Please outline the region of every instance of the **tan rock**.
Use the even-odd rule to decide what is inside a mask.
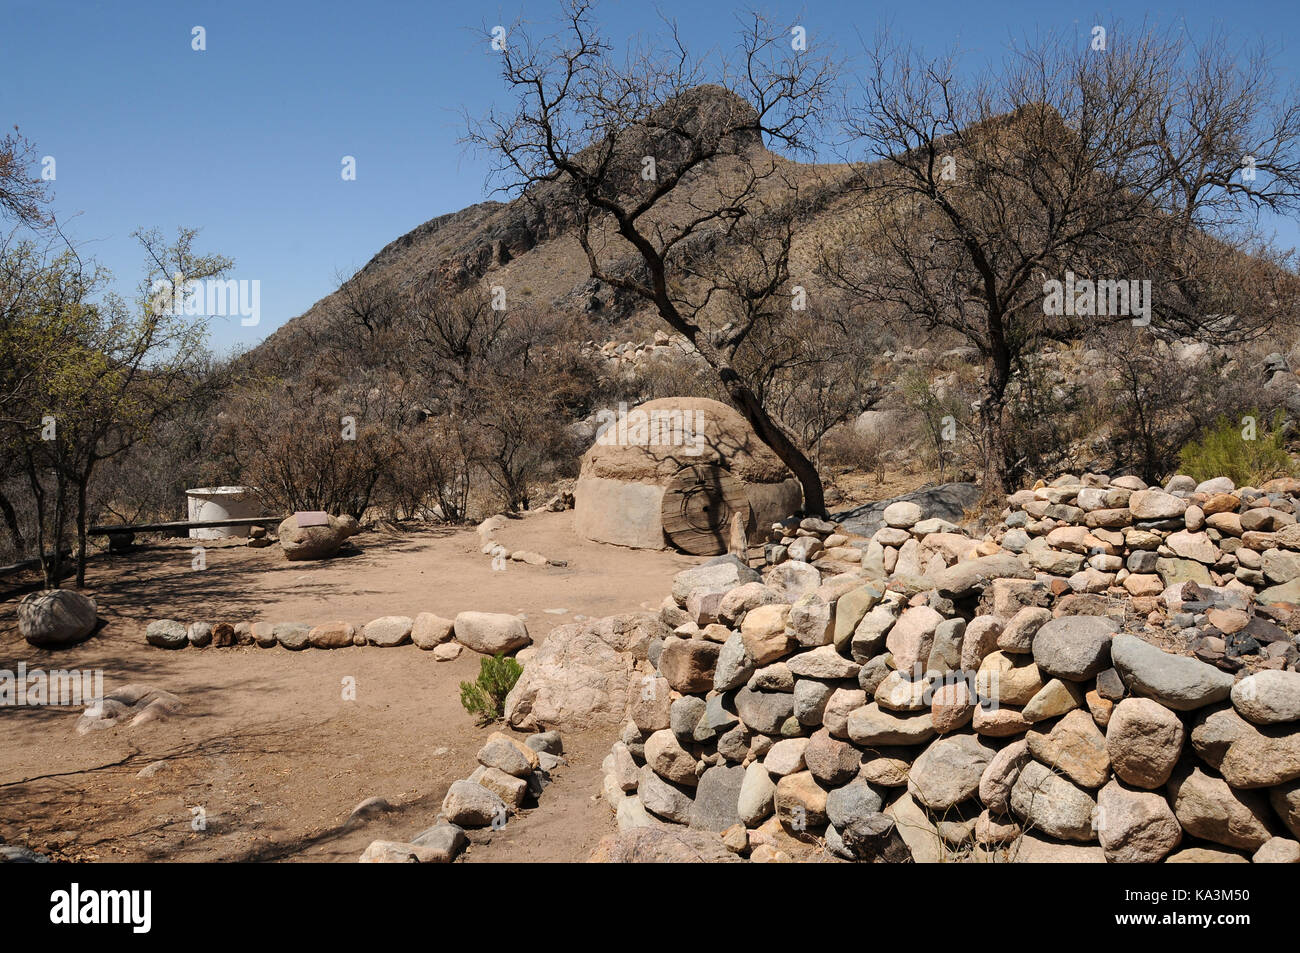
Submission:
[[[1032,726],[1027,735],[1029,750],[1036,760],[1049,767],[1058,769],[1082,788],[1097,788],[1106,782],[1110,771],[1110,758],[1107,752],[1105,739],[1088,712],[1077,709],[1071,711],[1054,723]]]

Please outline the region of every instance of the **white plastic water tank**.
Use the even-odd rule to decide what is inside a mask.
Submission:
[[[193,522],[243,518],[264,515],[255,488],[238,486],[222,486],[190,489],[186,491],[188,503],[188,521]],[[189,534],[190,539],[216,539],[247,536],[249,527],[245,526],[190,529]]]

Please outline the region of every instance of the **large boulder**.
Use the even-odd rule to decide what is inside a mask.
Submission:
[[[280,544],[288,560],[294,561],[324,559],[334,555],[349,536],[354,535],[355,520],[326,515],[321,525],[298,526],[298,514],[293,514],[280,523],[277,532]]]
[[[526,665],[523,673],[505,701],[505,718],[514,727],[527,730],[554,728],[563,730],[619,726],[625,718],[633,674],[633,657],[628,653],[619,652],[600,638],[592,625],[572,624],[555,628]]]
[[[532,643],[523,620],[510,614],[465,611],[455,617],[453,625],[456,640],[468,648],[486,655],[494,655],[512,652]]]
[[[939,518],[952,522],[960,522],[964,517],[965,511],[977,502],[981,491],[975,483],[950,483],[916,491],[901,497],[879,501],[831,515],[844,531],[864,536],[870,536],[885,525],[884,512],[889,506],[901,500],[916,503],[925,518]]]
[[[35,646],[45,648],[55,648],[74,644],[88,638],[97,623],[97,607],[94,600],[73,590],[53,589],[29,594],[22,599],[18,607],[19,632],[26,641]]]

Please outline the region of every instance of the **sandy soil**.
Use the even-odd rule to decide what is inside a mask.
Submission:
[[[207,569],[191,569],[190,540],[170,540],[148,550],[92,562],[88,580],[106,625],[87,642],[55,653],[32,648],[16,634],[14,597],[0,604],[0,668],[103,669],[106,691],[133,681],[172,691],[184,701],[184,710],[163,723],[76,735],[77,708],[0,706],[0,838],[69,860],[229,860],[354,861],[372,839],[408,839],[433,821],[449,783],[473,770],[475,751],[492,728],[477,728],[459,704],[457,683],[475,677],[481,657],[469,651],[447,664],[413,646],[297,651],[255,648],[160,650],[143,642],[144,624],[164,616],[186,621],[367,621],[377,616],[431,611],[450,617],[465,609],[525,614],[534,641],[543,642],[552,627],[579,619],[659,606],[675,573],[702,560],[676,554],[633,551],[579,540],[570,513],[533,513],[496,534],[505,545],[569,561],[565,568],[511,564],[495,572],[471,528],[365,533],[355,538],[361,554],[317,563],[286,563],[278,548],[250,549],[234,541],[205,542]],[[567,760],[535,809],[526,811],[499,832],[475,835],[465,860],[584,860],[613,822],[599,799],[601,762],[612,738],[597,733],[565,736]],[[345,826],[351,808],[367,797],[383,796],[395,810]],[[162,759],[168,765],[150,778],[137,778],[140,768]],[[206,831],[191,829],[196,807],[206,813]],[[356,700],[343,700],[343,681],[355,678]]]

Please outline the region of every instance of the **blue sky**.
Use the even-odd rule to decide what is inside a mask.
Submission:
[[[257,327],[241,327],[238,317],[216,319],[212,343],[220,350],[254,344],[334,288],[336,271],[350,273],[390,241],[430,218],[484,199],[488,160],[462,147],[463,110],[479,116],[504,95],[484,27],[522,17],[549,23],[558,5],[552,0],[502,4],[312,0],[108,0],[104,2],[4,0],[0,37],[0,124],[14,125],[56,164],[55,208],[75,240],[116,273],[120,291],[131,292],[142,272],[141,254],[129,234],[137,227],[201,226],[200,248],[235,258],[234,278],[260,280],[262,319]],[[838,1],[756,4],[764,13],[806,26],[810,43],[827,42],[849,56],[881,26],[936,51],[958,42],[972,65],[1000,55],[1008,40],[1046,30],[1077,28],[1082,38],[1093,23],[1185,22],[1195,35],[1217,21],[1243,42],[1265,37],[1288,84],[1300,81],[1300,4],[1293,2],[1181,3],[1111,8],[1052,2],[999,3],[939,0],[889,5]],[[610,39],[657,33],[661,14],[675,20],[692,48],[730,47],[738,6],[706,0],[602,0],[597,12]],[[1278,234],[1286,245],[1300,245],[1296,223],[1283,222]],[[356,181],[339,176],[344,155],[356,156]],[[191,29],[205,27],[207,51],[191,50]]]

